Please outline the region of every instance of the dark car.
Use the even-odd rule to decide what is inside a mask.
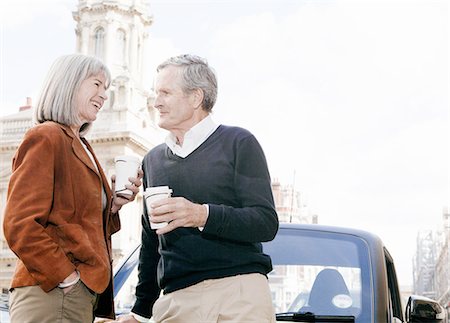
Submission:
[[[275,240],[263,244],[264,252],[271,256],[274,269],[268,276],[274,305],[277,315],[277,321],[304,322],[345,322],[368,323],[425,322],[448,323],[444,312],[439,312],[440,306],[435,301],[418,297],[410,297],[406,311],[406,321],[404,315],[393,259],[379,238],[371,233],[354,229],[311,225],[281,224]],[[134,301],[134,291],[137,281],[137,269],[139,250],[139,245],[115,267],[115,297],[117,314],[128,313]]]
[[[271,256],[274,269],[268,276],[274,305],[277,315],[277,321],[306,322],[345,322],[368,323],[409,322],[447,322],[443,314],[439,314],[435,321],[430,321],[428,316],[421,317],[419,313],[411,315],[411,305],[407,310],[406,316],[409,321],[405,320],[393,259],[379,237],[368,232],[355,229],[303,224],[281,224],[279,232],[274,240],[263,244],[264,252]],[[136,267],[138,260],[139,246],[124,263],[128,269],[123,268],[115,275],[118,312],[128,312],[134,300],[133,294],[136,283],[135,272],[131,276],[129,268]],[[436,307],[436,302],[431,300],[423,301]],[[131,284],[122,286],[122,282],[129,280]]]

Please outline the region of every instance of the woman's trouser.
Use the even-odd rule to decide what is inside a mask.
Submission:
[[[80,279],[72,289],[65,294],[62,289],[56,288],[47,293],[42,290],[39,286],[31,286],[15,288],[10,292],[10,317],[12,323],[79,323],[84,323],[93,322],[93,310],[97,296],[87,288]]]

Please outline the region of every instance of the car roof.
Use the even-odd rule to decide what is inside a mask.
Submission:
[[[309,231],[335,233],[341,234],[350,235],[362,238],[370,244],[374,244],[384,246],[384,245],[380,237],[375,234],[371,232],[359,229],[346,227],[333,226],[317,224],[304,224],[284,223],[280,223],[279,227],[281,230],[288,229],[292,229]]]

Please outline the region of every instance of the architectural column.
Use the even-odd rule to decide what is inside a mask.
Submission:
[[[78,51],[82,54],[88,55],[89,54],[88,49],[89,51],[90,33],[89,27],[87,24],[83,24],[81,30],[81,38],[79,42],[80,48],[79,46]]]
[[[128,64],[130,71],[131,74],[136,83],[137,80],[138,82],[137,73],[137,63],[138,55],[137,51],[138,37],[136,27],[137,29],[136,24],[133,23],[130,27],[130,32],[129,51]]]
[[[139,82],[143,88],[152,88],[151,84],[152,82],[151,76],[156,72],[150,69],[153,68],[150,66],[148,58],[150,53],[149,38],[149,32],[143,32],[142,34],[140,50],[141,50],[140,55],[140,68],[141,72],[139,75]]]
[[[105,38],[105,51],[104,56],[105,54],[104,60],[105,64],[109,67],[112,68],[113,64],[112,58],[114,54],[115,46],[115,42],[114,44],[115,39],[114,37],[116,28],[115,24],[114,24],[112,19],[107,19],[106,33]]]

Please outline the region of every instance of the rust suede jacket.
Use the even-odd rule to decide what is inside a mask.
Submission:
[[[106,178],[96,158],[97,170],[79,141],[69,127],[53,122],[45,122],[30,129],[26,134],[13,159],[13,170],[8,189],[8,195],[4,218],[4,231],[6,239],[11,249],[19,258],[14,276],[10,288],[37,285],[46,292],[50,291],[76,269],[80,272],[81,279],[87,287],[100,295],[99,303],[96,311],[97,316],[114,318],[112,287],[111,235],[120,229],[119,215],[110,213],[112,199],[111,191]],[[102,206],[102,188],[106,193],[108,202],[104,212]],[[84,138],[82,139],[94,156],[92,149]]]

